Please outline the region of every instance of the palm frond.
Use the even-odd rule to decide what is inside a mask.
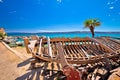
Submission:
[[[89,19],[84,22],[85,27],[89,27],[91,25],[92,21],[93,20]]]
[[[96,27],[101,25],[101,23],[100,22],[96,22],[95,25]]]
[[[92,37],[94,37],[94,31],[95,27],[102,25],[101,24],[100,20],[96,18],[94,19],[89,19],[84,22],[84,24],[85,28],[89,28],[92,34]]]

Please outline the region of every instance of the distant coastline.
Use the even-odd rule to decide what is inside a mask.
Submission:
[[[9,33],[90,33],[90,31],[67,31],[65,32],[6,32]],[[120,33],[120,31],[115,31],[117,32],[113,31],[95,31],[95,33]]]
[[[28,36],[35,35],[40,36],[44,36],[52,38],[64,38],[62,37],[67,38],[82,37],[80,38],[88,37],[92,37],[91,34],[91,32],[87,31],[80,31],[82,32],[78,31],[73,31],[75,32],[38,32],[34,33],[22,32],[10,32],[6,34],[9,36]],[[120,39],[120,32],[95,32],[95,37],[109,37],[113,38]]]

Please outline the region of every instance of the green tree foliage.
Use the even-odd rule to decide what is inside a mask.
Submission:
[[[101,21],[100,23],[99,19],[89,19],[84,22],[85,28],[89,28],[92,34],[93,39],[94,37],[94,31],[95,27],[96,27],[101,25]]]
[[[5,34],[1,33],[0,34],[0,39],[4,39],[6,35],[6,32]]]

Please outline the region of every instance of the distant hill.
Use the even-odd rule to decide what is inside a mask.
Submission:
[[[37,33],[90,33],[90,31],[70,31],[68,32],[34,32]],[[120,32],[105,32],[99,31],[95,31],[95,33],[116,33],[120,34]],[[6,32],[9,33],[34,33],[32,32]]]

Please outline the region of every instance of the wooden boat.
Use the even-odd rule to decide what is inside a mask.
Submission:
[[[40,45],[38,45],[36,46],[36,50],[35,54],[34,51],[35,49],[31,50],[30,50],[28,46],[29,44],[27,37],[25,40],[24,38],[24,40],[27,52],[30,53],[32,53],[34,57],[44,61],[51,62],[55,62],[59,63],[60,62],[58,57],[57,56],[59,55],[57,50],[56,45],[59,42],[61,42],[64,50],[64,55],[67,60],[70,64],[82,64],[95,63],[101,61],[105,58],[112,58],[117,56],[120,55],[120,53],[116,51],[120,50],[120,43],[119,43],[114,40],[114,41],[110,39],[103,38],[101,39],[102,38],[97,39],[93,38],[88,38],[88,37],[86,38],[51,38],[50,40],[48,39],[42,39],[42,38],[36,43]],[[117,45],[117,49],[116,47]],[[34,45],[35,47],[35,44]],[[116,46],[113,46],[114,45]]]
[[[98,38],[99,41],[103,44],[110,48],[114,51],[118,53],[120,53],[120,42],[111,38],[106,38],[102,37],[104,38]]]

